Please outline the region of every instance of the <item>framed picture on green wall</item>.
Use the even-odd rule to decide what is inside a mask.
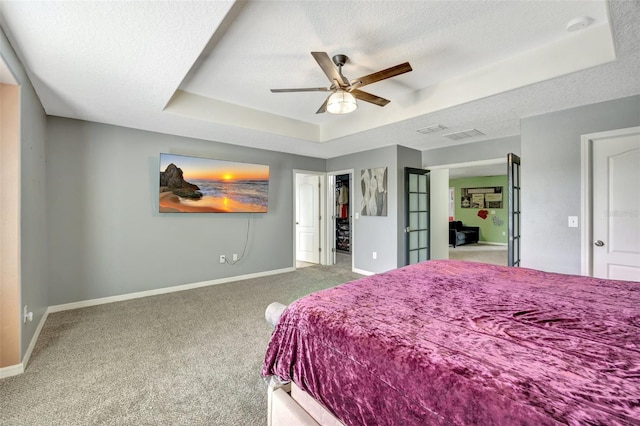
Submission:
[[[488,208],[499,209],[503,208],[503,186],[496,186],[494,187],[485,187],[461,188],[461,208],[466,208],[483,209]]]

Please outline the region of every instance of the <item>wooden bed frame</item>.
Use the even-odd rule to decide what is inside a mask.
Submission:
[[[346,426],[337,419],[325,408],[305,392],[300,389],[292,382],[285,385],[280,385],[273,382],[269,384],[268,391],[268,426],[296,425],[303,426]]]
[[[308,394],[302,390],[292,382],[285,384],[279,384],[274,378],[270,378],[268,388],[268,426],[292,425],[309,426],[344,426],[344,424],[337,419],[324,407]],[[274,302],[268,306],[265,312],[265,319],[274,328],[287,305]]]

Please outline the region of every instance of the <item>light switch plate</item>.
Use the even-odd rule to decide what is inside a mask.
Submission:
[[[578,226],[578,217],[576,216],[568,216],[568,226],[573,228],[577,228]]]

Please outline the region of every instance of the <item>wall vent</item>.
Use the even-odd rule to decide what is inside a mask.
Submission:
[[[422,128],[416,131],[423,134],[427,134],[443,130],[448,128],[445,126],[441,125],[437,124],[439,125],[433,125]]]
[[[466,130],[458,132],[450,133],[442,136],[453,140],[458,140],[466,138],[485,135],[485,134],[476,129],[469,129],[471,130]]]

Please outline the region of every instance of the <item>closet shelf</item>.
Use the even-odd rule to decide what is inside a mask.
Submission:
[[[350,231],[351,227],[350,219],[349,192],[349,174],[345,175],[340,175],[336,176],[336,185],[335,189],[336,193],[335,220],[336,236],[335,244],[336,250],[350,253],[351,247]]]

